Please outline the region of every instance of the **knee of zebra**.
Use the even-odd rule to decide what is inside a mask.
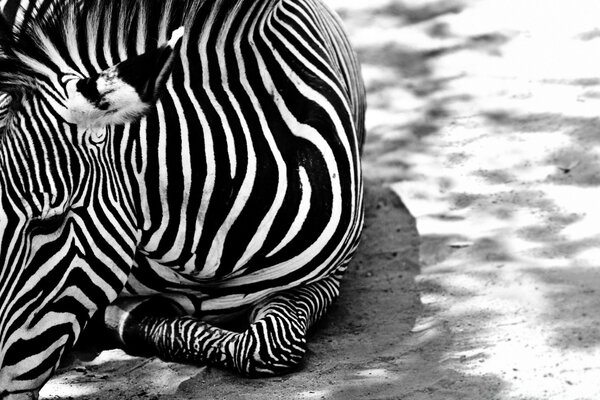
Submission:
[[[139,337],[139,332],[142,320],[147,317],[152,317],[169,316],[173,317],[185,315],[185,313],[178,304],[168,299],[157,297],[151,297],[137,298],[125,298],[119,299],[105,309],[104,314],[104,326],[110,338],[116,343],[130,352],[137,353],[146,353],[148,350],[144,343],[140,342]]]
[[[241,336],[241,340],[235,356],[235,366],[239,373],[248,377],[272,376],[285,374],[298,367],[306,352],[306,329],[300,321],[275,313],[270,313],[252,324]]]

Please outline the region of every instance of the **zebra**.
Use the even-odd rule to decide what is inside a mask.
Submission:
[[[36,398],[40,388],[51,377],[64,353],[72,346],[94,314],[127,351],[188,363],[215,365],[251,378],[286,373],[297,367],[306,351],[306,335],[339,294],[340,281],[358,245],[363,225],[363,186],[360,157],[364,140],[365,93],[357,60],[338,17],[319,0],[63,0],[59,6],[23,19],[14,30],[4,19],[0,23],[0,91],[10,99],[0,133],[0,399]]]

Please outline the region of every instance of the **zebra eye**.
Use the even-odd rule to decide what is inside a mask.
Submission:
[[[55,232],[62,227],[66,219],[66,213],[62,214],[57,214],[43,218],[44,217],[37,217],[32,219],[29,224],[29,228],[30,232],[36,235],[40,235],[49,234]]]

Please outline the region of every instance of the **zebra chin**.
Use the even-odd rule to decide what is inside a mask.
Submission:
[[[37,392],[56,370],[64,353],[71,349],[91,317],[99,307],[104,307],[115,298],[127,276],[116,265],[114,269],[120,273],[114,277],[116,289],[105,281],[98,278],[94,266],[111,264],[97,247],[85,249],[85,241],[76,235],[78,228],[71,222],[64,221],[52,227],[59,233],[51,233],[52,229],[37,227],[29,235],[30,230],[23,231],[12,242],[20,243],[15,250],[24,255],[25,262],[19,266],[22,272],[14,287],[21,289],[11,292],[0,286],[0,307],[10,318],[0,320],[0,399],[9,398],[36,399]],[[12,254],[7,250],[0,250],[1,254]],[[57,241],[59,237],[67,238],[64,242]],[[17,269],[10,265],[5,270]],[[30,249],[29,253],[22,249]]]
[[[5,392],[0,394],[0,400],[9,399],[37,399],[39,390],[52,375],[58,366],[62,354],[72,346],[76,335],[73,329],[78,329],[76,324],[69,324],[67,330],[64,323],[56,326],[50,327],[41,334],[28,339],[23,339],[28,335],[27,331],[17,332],[21,336],[17,339],[9,338],[10,344],[3,349],[4,357],[0,362],[0,386]],[[45,347],[42,351],[35,353],[36,348]],[[51,346],[44,346],[48,342],[53,342]],[[16,357],[24,357],[18,361]]]

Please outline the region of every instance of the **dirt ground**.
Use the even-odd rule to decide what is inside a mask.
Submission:
[[[274,379],[246,380],[222,371],[127,356],[119,350],[104,351],[99,356],[78,353],[42,391],[42,399],[294,399],[518,400],[545,399],[567,400],[600,399],[600,192],[600,1],[472,0],[457,1],[411,0],[329,0],[343,18],[360,57],[369,97],[364,172],[369,181],[366,232],[359,253],[348,273],[339,301],[311,336],[307,360],[298,372]]]

